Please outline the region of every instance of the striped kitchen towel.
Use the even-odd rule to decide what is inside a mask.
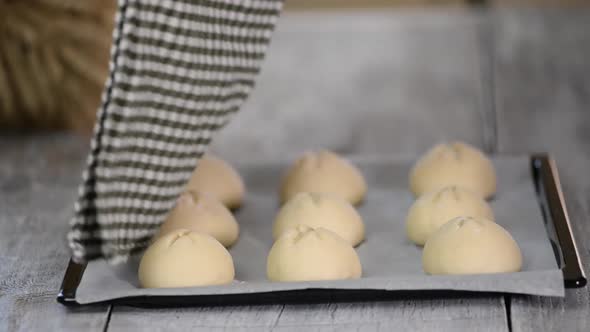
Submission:
[[[282,5],[282,0],[119,0],[110,64],[110,76],[106,84],[86,168],[68,238],[74,261],[81,262],[103,257],[112,262],[123,262],[131,255],[145,248],[184,186],[215,132],[226,124],[231,115],[238,110],[252,89]]]

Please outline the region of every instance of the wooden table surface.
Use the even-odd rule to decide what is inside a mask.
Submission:
[[[590,266],[590,42],[590,10],[571,10],[567,11],[462,11],[440,12],[397,11],[374,13],[316,14],[290,13],[282,17],[257,89],[247,106],[218,138],[213,149],[228,159],[271,158],[318,144],[345,153],[391,153],[415,156],[440,139],[459,138],[478,145],[490,153],[527,153],[547,150],[555,156],[561,173],[568,207],[585,268]],[[567,290],[565,299],[528,296],[484,296],[460,298],[403,299],[381,302],[168,309],[142,309],[120,306],[101,305],[71,309],[57,304],[55,299],[69,256],[65,243],[65,235],[87,149],[87,139],[61,134],[40,134],[29,136],[3,134],[0,138],[0,331],[121,330],[295,330],[304,327],[306,331],[389,330],[590,331],[590,296],[588,288]],[[250,129],[254,126],[265,126],[265,131]],[[259,139],[274,135],[275,139]]]

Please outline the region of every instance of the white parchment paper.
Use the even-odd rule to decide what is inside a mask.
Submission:
[[[512,157],[495,157],[494,162],[498,175],[498,192],[491,202],[497,221],[511,233],[521,248],[524,259],[522,271],[517,273],[453,276],[430,276],[423,273],[421,265],[421,248],[414,245],[405,237],[405,216],[414,199],[407,188],[407,176],[412,162],[388,159],[383,157],[367,157],[353,159],[363,172],[369,185],[368,197],[363,205],[358,208],[366,225],[366,240],[357,249],[363,268],[363,278],[355,280],[278,283],[266,281],[266,257],[272,245],[272,223],[278,210],[277,190],[281,174],[289,163],[279,163],[260,165],[242,165],[237,168],[245,180],[248,190],[244,205],[236,214],[241,230],[239,241],[230,249],[235,264],[236,280],[231,285],[219,286],[165,289],[143,289],[138,287],[137,274],[138,258],[119,266],[110,266],[103,261],[94,261],[88,264],[76,294],[77,301],[82,304],[111,300],[130,296],[153,295],[179,295],[244,294],[313,288],[398,290],[455,290],[479,292],[498,292],[554,296],[564,296],[563,277],[550,244],[539,205],[535,194],[528,156]]]

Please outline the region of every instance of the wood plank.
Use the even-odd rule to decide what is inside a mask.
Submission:
[[[56,135],[31,137],[17,136],[3,136],[0,141],[0,330],[16,331],[45,330],[101,330],[106,320],[107,306],[100,306],[86,310],[67,310],[55,300],[69,257],[69,252],[65,243],[65,237],[81,172],[82,163],[86,155],[86,141],[72,136]]]
[[[105,323],[107,320],[108,312],[104,306],[72,308],[67,308],[57,303],[55,299],[55,292],[50,292],[46,294],[10,295],[0,296],[0,331],[26,332],[31,331],[103,331]]]
[[[482,147],[486,145],[483,130],[486,109],[480,66],[478,31],[482,22],[480,15],[462,11],[433,12],[380,10],[332,13],[285,13],[280,20],[252,97],[227,128],[217,135],[212,148],[227,159],[241,161],[278,159],[313,148],[324,147],[343,153],[377,153],[415,156],[440,140],[461,139]]]
[[[2,294],[12,294],[19,295],[35,293],[44,294],[58,289],[70,255],[64,241],[69,219],[73,210],[73,202],[76,195],[83,154],[75,155],[67,152],[69,140],[54,139],[51,145],[42,138],[36,139],[27,139],[21,137],[3,138],[0,147],[0,251],[3,268],[0,272],[0,290]]]
[[[432,299],[358,303],[340,303],[305,305],[279,305],[267,306],[166,309],[151,310],[123,307],[114,307],[108,331],[131,331],[144,329],[149,326],[150,330],[176,330],[209,331],[233,330],[244,331],[299,331],[303,328],[307,331],[388,331],[396,330],[427,331],[507,331],[505,311],[500,298],[471,298],[469,299]]]
[[[441,139],[459,138],[483,147],[485,141],[482,129],[488,116],[481,84],[479,42],[480,17],[467,13],[387,13],[383,14],[288,14],[282,18],[256,91],[248,105],[216,140],[214,149],[226,158],[239,161],[283,158],[319,144],[344,153],[390,153],[415,155]],[[277,330],[344,331],[353,330],[426,330],[477,330],[502,331],[508,329],[503,298],[498,296],[485,298],[404,300],[364,303],[339,303],[311,305],[258,306],[168,309],[143,309],[115,306],[109,324],[111,331],[185,329],[206,331],[232,329],[252,331]]]
[[[587,175],[590,164],[590,115],[589,111],[590,99],[590,33],[590,10],[553,12],[541,11],[499,12],[495,19],[495,44],[497,51],[495,55],[496,98],[500,152],[517,153],[536,151],[549,151],[556,157],[565,192],[565,196],[578,245],[587,271],[590,264],[590,247],[588,243],[590,236],[590,181]],[[511,310],[513,331],[557,330],[570,331],[590,331],[590,288],[575,290],[566,290],[566,299],[557,299],[534,297],[516,297],[512,299]]]

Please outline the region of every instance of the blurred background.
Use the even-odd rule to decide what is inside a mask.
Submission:
[[[415,158],[440,140],[462,139],[492,154],[526,155],[537,152],[548,152],[557,160],[568,209],[586,269],[590,266],[590,59],[590,0],[286,0],[286,8],[279,22],[253,94],[230,124],[215,137],[212,148],[219,156],[235,164],[289,158],[313,147],[327,148],[343,154],[385,154],[400,158]],[[131,308],[105,306],[86,311],[69,312],[55,303],[56,288],[61,283],[70,253],[63,241],[88,152],[89,138],[106,77],[115,8],[115,0],[0,0],[0,321],[7,321],[12,330],[56,330],[60,327],[81,330],[110,328],[129,328],[126,324],[153,323],[167,314],[148,319]],[[427,317],[438,303],[445,313],[430,323],[473,315],[473,322],[506,322],[506,312],[515,331],[527,329],[533,321],[545,327],[589,326],[590,293],[587,289],[569,290],[566,299],[515,297],[509,302],[483,299],[474,303],[486,316],[465,308],[470,302],[428,302],[410,313],[411,327],[416,317]],[[359,312],[376,321],[400,308],[396,305],[372,306]],[[333,315],[335,307],[330,306],[315,316],[318,322]],[[183,315],[171,315],[163,324],[181,322]],[[195,312],[186,311],[187,322],[195,322]],[[292,317],[311,317],[306,310]],[[210,317],[224,317],[221,312]]]
[[[356,8],[363,8],[408,7],[457,6],[483,5],[486,6],[555,6],[578,5],[588,4],[587,0],[288,0],[285,2],[287,10],[312,9],[310,10],[323,9]]]
[[[33,131],[63,130],[89,134],[93,125],[102,90],[108,71],[108,62],[115,8],[115,0],[0,0],[0,129]],[[286,16],[291,12],[362,12],[369,10],[413,11],[418,10],[447,10],[451,8],[462,8],[558,7],[581,6],[590,4],[588,0],[287,0],[285,6]],[[282,62],[290,62],[288,54],[285,59],[271,58]],[[336,43],[334,51],[346,51]],[[274,47],[273,52],[281,53],[284,48]],[[279,38],[290,38],[286,31],[284,37],[279,33]],[[397,49],[389,51],[403,53],[407,51]],[[291,41],[280,40],[276,43],[290,43]],[[322,29],[321,20],[314,21]],[[354,20],[351,15],[351,27]],[[387,23],[382,28],[387,29]]]
[[[103,86],[108,73],[109,52],[114,21],[115,0],[0,0],[0,127],[5,129],[38,130],[69,130],[84,133],[89,133],[93,125]]]

